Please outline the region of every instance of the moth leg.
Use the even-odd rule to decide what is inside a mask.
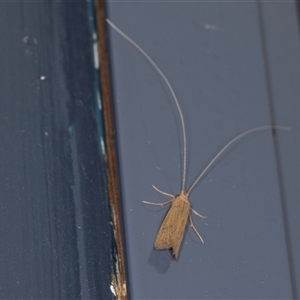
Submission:
[[[146,201],[142,201],[143,203],[151,205],[164,207],[165,205],[173,201],[173,199],[167,201],[166,202],[160,203],[155,203]]]
[[[205,218],[203,219],[207,218],[207,217],[200,214],[198,212],[191,208],[191,211],[196,215],[201,218]]]
[[[195,227],[190,214],[189,213],[189,217],[190,225],[197,235],[199,239],[200,239],[203,244],[204,244],[204,241],[202,237],[198,231],[197,231],[196,227]]]
[[[164,192],[160,190],[156,187],[153,185],[151,186],[158,192],[166,196],[168,196],[172,198],[175,198],[175,196],[171,194]]]

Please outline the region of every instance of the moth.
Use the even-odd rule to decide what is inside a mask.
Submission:
[[[203,244],[204,240],[194,225],[191,214],[192,211],[197,216],[201,218],[207,218],[195,211],[191,206],[189,199],[190,193],[204,176],[210,168],[227,149],[234,143],[247,135],[258,131],[267,130],[283,130],[287,131],[291,130],[289,127],[273,125],[267,125],[253,128],[243,132],[235,137],[224,146],[208,164],[187,190],[186,187],[186,177],[187,151],[186,132],[184,119],[180,105],[176,95],[169,81],[161,70],[148,54],[134,41],[108,19],[106,19],[107,23],[138,50],[150,63],[160,75],[167,86],[174,100],[180,118],[182,133],[183,156],[182,159],[182,185],[180,193],[176,196],[162,191],[153,185],[152,186],[156,191],[163,195],[172,198],[167,201],[160,203],[156,203],[145,201],[141,201],[146,204],[163,207],[168,204],[172,204],[171,205],[160,227],[155,240],[154,245],[154,250],[171,250],[173,259],[177,260],[182,242],[185,233],[187,221]]]

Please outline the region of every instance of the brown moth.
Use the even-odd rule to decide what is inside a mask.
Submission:
[[[155,190],[165,196],[171,197],[171,199],[162,203],[156,203],[145,201],[142,203],[163,207],[167,204],[172,203],[160,227],[155,240],[154,245],[155,250],[171,250],[173,258],[177,260],[185,231],[187,222],[189,221],[190,225],[202,243],[204,243],[204,241],[194,225],[191,215],[191,211],[200,218],[207,218],[191,208],[189,197],[190,193],[200,180],[201,180],[208,170],[225,151],[236,141],[251,133],[264,130],[276,129],[289,131],[291,128],[274,125],[267,125],[254,128],[243,132],[234,138],[225,145],[210,162],[191,185],[187,191],[186,188],[186,162],[187,158],[186,133],[183,115],[178,100],[170,83],[164,74],[157,65],[147,53],[129,37],[108,19],[106,19],[107,23],[137,49],[145,57],[161,76],[168,87],[176,105],[180,118],[182,130],[183,149],[182,187],[180,193],[176,196],[162,191],[152,185]]]
[[[172,199],[171,207],[167,213],[162,224],[161,225],[155,240],[154,247],[157,250],[172,249],[174,258],[177,259],[185,230],[187,221],[189,217],[190,211],[190,203],[188,197],[183,190],[175,199]]]
[[[171,206],[164,219],[157,234],[154,245],[155,250],[172,249],[172,254],[174,259],[177,260],[180,248],[184,234],[186,226],[187,220],[189,219],[191,227],[192,227],[200,240],[204,243],[203,239],[196,229],[191,218],[190,213],[191,208],[188,196],[183,190],[177,197],[171,199],[172,203]],[[199,217],[206,218],[205,217],[195,212]],[[149,204],[153,204],[146,201],[142,202]]]

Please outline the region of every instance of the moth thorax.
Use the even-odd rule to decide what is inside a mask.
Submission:
[[[189,202],[188,195],[186,191],[184,190],[182,190],[179,195],[176,196],[176,198],[180,198],[181,200]]]

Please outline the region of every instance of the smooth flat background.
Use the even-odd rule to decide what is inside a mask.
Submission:
[[[158,252],[153,250],[153,243],[158,229],[167,210],[141,204],[143,200],[161,202],[166,200],[152,189],[151,184],[171,194],[179,193],[181,184],[180,147],[181,130],[178,115],[169,91],[157,73],[136,49],[109,27],[109,34],[113,88],[116,114],[125,226],[130,294],[132,299],[289,299],[296,298],[299,290],[299,198],[299,133],[300,55],[297,9],[295,3],[227,2],[150,2],[146,1],[124,2],[107,1],[108,17],[150,54],[169,79],[179,99],[186,122],[188,145],[188,186],[223,145],[242,131],[259,126],[273,123],[292,127],[293,132],[277,132],[277,144],[273,139],[270,131],[256,133],[238,142],[216,164],[192,193],[190,198],[193,208],[209,218],[202,220],[193,215],[195,224],[206,242],[203,246],[192,230],[188,227],[182,246],[178,262],[171,261],[169,251]]]

